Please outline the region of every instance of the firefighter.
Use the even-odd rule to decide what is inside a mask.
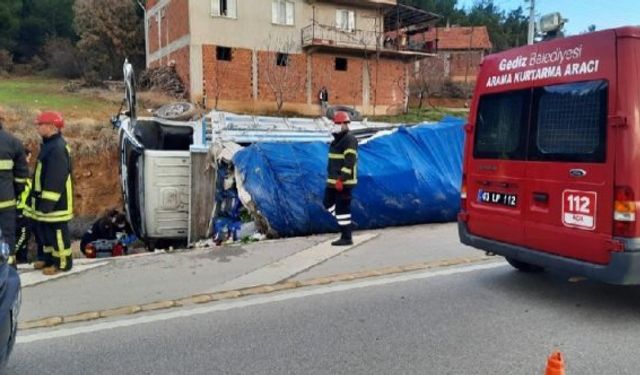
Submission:
[[[349,130],[350,117],[346,112],[337,111],[333,119],[334,125],[332,131],[334,138],[329,148],[328,163],[328,176],[323,204],[325,208],[336,217],[341,233],[341,238],[331,243],[334,246],[348,246],[353,244],[352,237],[351,198],[352,191],[357,183],[357,140]]]
[[[37,130],[43,140],[36,164],[32,187],[27,214],[32,220],[39,251],[38,259],[34,264],[35,269],[43,269],[44,275],[53,275],[61,271],[69,271],[72,267],[72,255],[69,234],[68,223],[73,217],[73,194],[70,151],[60,131],[65,126],[62,114],[55,112],[43,112],[36,119]]]
[[[31,192],[32,184],[31,179],[27,179],[26,184],[24,189],[18,198],[17,203],[16,239],[15,252],[16,260],[18,264],[28,262],[28,244],[31,233],[31,227],[30,220],[26,214],[28,198]],[[25,155],[27,164],[29,164],[32,154],[30,150],[25,147]]]
[[[15,255],[16,213],[16,202],[18,197],[24,189],[28,179],[28,168],[22,143],[16,138],[3,129],[4,116],[2,108],[0,108],[0,228],[5,241],[8,243],[11,254],[7,262],[15,267]]]

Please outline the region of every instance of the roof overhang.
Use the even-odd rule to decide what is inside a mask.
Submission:
[[[422,9],[402,4],[397,5],[387,9],[384,14],[384,32],[403,30],[409,35],[422,32],[426,30],[442,18],[440,15],[426,11]]]

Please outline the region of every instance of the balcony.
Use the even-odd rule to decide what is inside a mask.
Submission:
[[[431,56],[437,52],[435,43],[431,42],[423,42],[411,40],[400,34],[392,35],[369,31],[360,30],[346,31],[332,26],[317,24],[312,24],[302,28],[302,48],[308,51],[343,52],[360,53],[379,53],[383,56],[388,57],[405,58],[425,56],[423,57]]]
[[[412,6],[389,4],[394,6],[386,8],[381,14],[383,25],[379,31],[371,30],[346,30],[335,26],[325,25],[316,22],[314,14],[313,23],[303,28],[301,32],[301,44],[303,49],[310,52],[315,51],[320,51],[342,53],[376,53],[386,57],[406,59],[408,58],[433,56],[437,51],[437,41],[425,41],[424,34],[442,17]],[[394,3],[397,1],[381,0],[377,3]]]

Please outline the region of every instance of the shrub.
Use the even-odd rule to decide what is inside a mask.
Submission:
[[[13,70],[14,65],[13,61],[13,57],[9,51],[2,49],[0,49],[0,71],[5,71],[3,72],[11,73]]]
[[[82,74],[82,66],[78,51],[69,39],[59,38],[54,38],[46,41],[44,48],[44,57],[52,73],[57,77],[70,79],[79,78]]]
[[[443,85],[439,96],[443,98],[464,99],[469,99],[473,92],[473,85],[471,84],[459,83],[450,81],[446,81]]]

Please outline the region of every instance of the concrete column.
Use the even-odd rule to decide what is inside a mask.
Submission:
[[[203,62],[202,45],[196,44],[190,44],[190,60],[189,64],[190,76],[190,88],[191,98],[198,101],[202,99],[204,90],[203,85],[203,79],[205,79],[203,69]],[[212,56],[208,56],[205,58],[213,58]]]
[[[258,73],[259,75],[258,64],[258,54],[257,52],[254,48],[252,51],[252,90],[253,100],[256,101],[258,100],[258,95],[259,91],[258,88],[259,80]]]
[[[306,57],[307,67],[306,71],[307,75],[307,85],[306,89],[307,93],[307,105],[312,105],[313,91],[312,93],[313,83],[312,85],[313,73],[312,54],[307,54]]]
[[[370,69],[371,59],[363,59],[362,88],[362,95],[363,103],[362,101],[363,110],[366,114],[369,112],[371,85]]]

